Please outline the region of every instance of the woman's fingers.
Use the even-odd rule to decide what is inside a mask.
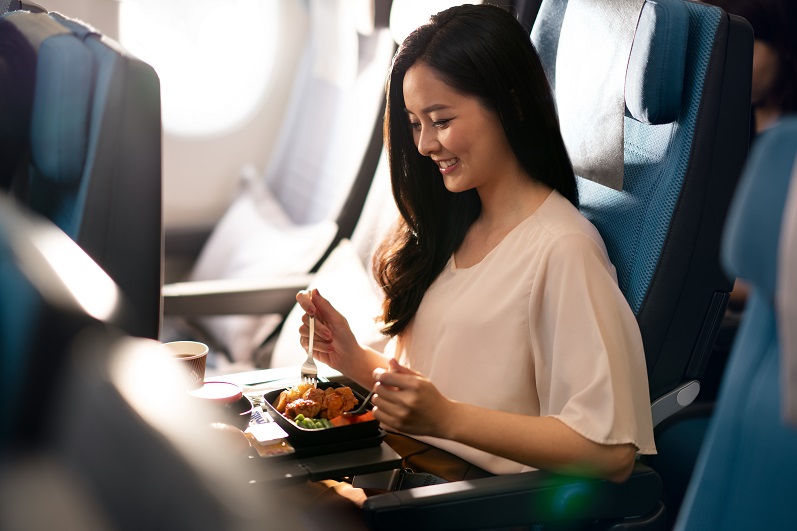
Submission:
[[[310,298],[312,307],[315,312],[327,316],[341,316],[328,300],[323,297],[317,289],[313,289],[311,298],[309,293],[307,298]]]
[[[390,360],[387,370],[375,370],[373,376],[376,381],[373,401],[375,418],[385,424],[414,435],[434,435],[438,427],[439,415],[446,403],[445,399],[431,382],[421,374],[401,365],[394,360]]]
[[[319,330],[319,325],[317,322],[315,326],[314,343],[314,351],[325,351],[327,352],[332,350],[332,346],[331,335],[328,330]],[[299,327],[300,343],[305,349],[308,348],[309,342],[309,325],[305,323]]]
[[[397,390],[403,390],[410,391],[418,389],[420,382],[423,377],[414,372],[402,372],[402,373],[391,371],[385,371],[379,374],[374,374],[374,379],[378,382]]]
[[[305,312],[311,315],[317,315],[317,310],[312,300],[311,296],[311,292],[306,290],[302,290],[297,293],[296,298],[297,303],[300,305]]]
[[[317,319],[314,325],[315,339],[318,340],[323,340],[330,341],[333,336],[328,326],[323,322]],[[300,327],[300,334],[305,337],[309,337],[309,316],[305,313],[302,317],[302,324]]]

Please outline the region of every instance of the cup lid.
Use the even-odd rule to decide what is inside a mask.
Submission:
[[[203,386],[189,392],[191,395],[198,398],[209,400],[216,402],[227,403],[234,402],[241,399],[243,395],[241,387],[231,382],[216,381],[214,382],[205,382]]]

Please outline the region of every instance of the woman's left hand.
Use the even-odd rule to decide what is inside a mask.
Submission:
[[[399,364],[394,358],[389,363],[389,370],[379,369],[374,370],[374,379],[377,380],[375,394],[372,400],[375,418],[388,428],[401,431],[408,434],[445,437],[445,421],[448,411],[454,404],[438,391],[432,382],[421,374]]]

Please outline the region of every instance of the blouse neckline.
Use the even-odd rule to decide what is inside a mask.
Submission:
[[[540,212],[544,210],[554,195],[558,195],[557,190],[553,190],[545,199],[534,212],[522,220],[505,235],[480,261],[468,267],[462,268],[456,266],[455,253],[453,252],[446,267],[452,271],[468,271],[476,269],[482,264],[488,261],[497,251],[501,247],[517,232],[531,220],[537,217]]]

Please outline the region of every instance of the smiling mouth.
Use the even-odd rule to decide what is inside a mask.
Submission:
[[[448,160],[436,161],[436,162],[441,172],[445,173],[455,166],[461,161],[457,158],[447,159]]]

